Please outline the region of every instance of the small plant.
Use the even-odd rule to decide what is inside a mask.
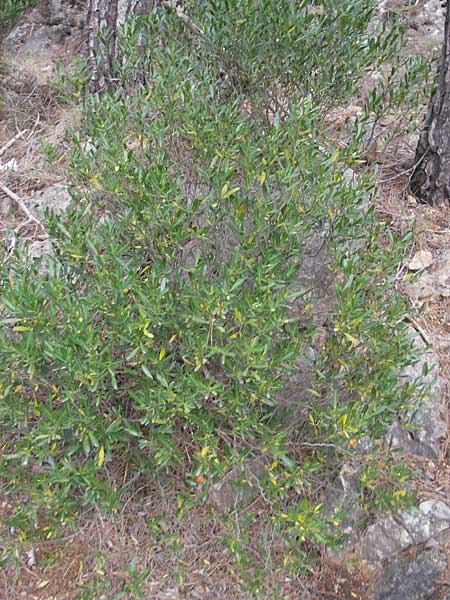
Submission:
[[[381,453],[377,456],[370,457],[368,461],[364,466],[359,479],[360,493],[363,507],[370,512],[377,511],[397,512],[402,509],[414,506],[416,499],[416,495],[411,488],[411,480],[413,476],[413,470],[402,460],[401,456],[397,456],[396,460],[392,461],[392,453],[388,456]]]
[[[69,67],[57,62],[56,73],[53,83],[56,92],[61,100],[70,103],[77,103],[81,101],[90,79],[90,77],[85,60],[78,57],[73,59]]]
[[[40,149],[41,153],[47,157],[48,161],[54,164],[59,163],[64,157],[64,153],[59,151],[52,143],[47,143],[42,145]]]

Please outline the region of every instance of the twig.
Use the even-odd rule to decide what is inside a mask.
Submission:
[[[18,133],[3,146],[0,150],[0,157],[19,139],[29,130],[26,129]]]
[[[4,192],[9,198],[13,200],[23,213],[27,216],[28,220],[36,223],[45,233],[45,229],[41,222],[33,215],[20,197],[8,188],[2,183],[0,181],[0,190]]]
[[[40,114],[38,114],[36,121],[27,139],[31,139],[35,132],[39,123],[40,123]]]
[[[409,316],[405,316],[404,320],[410,323],[417,331],[421,336],[427,345],[432,346],[434,346],[433,345],[432,341],[428,335],[424,330],[414,318]]]
[[[162,4],[167,7],[175,10],[178,17],[186,26],[191,32],[197,35],[204,35],[204,31],[191,20],[184,10],[184,8],[173,0],[163,0]]]

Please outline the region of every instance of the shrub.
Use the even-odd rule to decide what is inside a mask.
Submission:
[[[79,502],[116,509],[123,486],[136,473],[149,478],[171,478],[184,499],[203,493],[231,467],[259,453],[267,456],[266,480],[261,483],[272,506],[272,516],[291,544],[331,541],[327,519],[322,511],[318,480],[337,471],[362,437],[379,438],[401,409],[419,395],[421,389],[397,382],[398,369],[414,360],[401,322],[406,309],[393,291],[392,282],[403,246],[388,230],[381,232],[373,211],[362,210],[364,198],[375,190],[365,179],[352,186],[342,177],[353,152],[328,149],[322,128],[321,109],[312,99],[318,95],[348,94],[348,79],[323,68],[313,97],[292,96],[284,118],[278,110],[263,128],[243,106],[244,94],[259,81],[256,77],[225,102],[215,84],[216,56],[206,65],[208,53],[173,33],[179,22],[156,11],[147,20],[128,23],[121,46],[130,56],[123,66],[123,85],[114,92],[85,99],[83,128],[75,133],[72,164],[73,208],[64,216],[46,215],[54,254],[39,261],[25,260],[21,247],[1,265],[0,378],[0,425],[3,442],[2,475],[28,496],[17,508],[15,524],[25,527],[25,517],[37,522],[44,516],[68,521],[78,514]],[[317,375],[301,410],[307,418],[290,428],[275,411],[283,382],[315,331],[308,310],[294,314],[293,301],[307,292],[296,284],[306,241],[312,233],[322,235],[336,279],[336,304],[327,324],[330,334],[315,367]],[[225,3],[226,29],[216,17],[206,33],[219,49],[234,17],[241,14],[242,28],[281,27],[269,2],[262,3],[272,20],[251,3]],[[343,53],[352,19],[350,3],[343,3],[333,34]],[[311,12],[300,2],[298,16],[313,15],[309,35],[329,36],[327,11]],[[147,84],[132,87],[132,67],[148,44],[153,56],[139,65]],[[348,66],[351,81],[368,62],[368,39]],[[283,74],[303,93],[300,64]],[[288,63],[295,58],[288,52],[291,29],[286,30],[286,44],[278,50]],[[265,45],[256,70],[262,77],[269,54]],[[283,3],[283,15],[292,22],[294,3]],[[301,548],[287,554],[297,566]],[[359,40],[365,30],[360,22],[354,37]],[[241,49],[245,70],[250,50]],[[318,70],[306,64],[311,78]]]

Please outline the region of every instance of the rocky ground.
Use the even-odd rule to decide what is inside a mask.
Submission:
[[[377,155],[376,166],[381,192],[376,208],[382,219],[391,219],[402,233],[414,227],[414,240],[396,279],[399,287],[419,311],[410,324],[410,333],[423,356],[416,366],[401,375],[413,381],[427,362],[432,393],[412,417],[411,424],[395,423],[385,442],[404,449],[417,469],[418,506],[394,516],[382,516],[362,534],[356,533],[349,521],[350,540],[341,556],[324,555],[322,570],[317,572],[316,598],[392,600],[450,600],[449,544],[450,540],[450,470],[448,412],[450,378],[450,207],[429,208],[419,205],[407,191],[409,171],[404,171],[404,160],[413,158],[415,136],[398,139],[397,154]],[[50,83],[55,76],[58,62],[68,63],[82,45],[82,13],[76,3],[68,3],[67,10],[43,11],[38,8],[31,9],[3,42],[3,58],[7,66],[2,83],[2,121],[0,125],[0,232],[12,228],[28,241],[35,256],[49,249],[39,215],[43,209],[66,210],[70,200],[64,169],[69,146],[65,132],[79,120],[79,110],[67,104]],[[1,597],[9,600],[74,598],[81,584],[94,577],[110,577],[117,589],[131,576],[123,570],[124,556],[156,554],[156,562],[165,560],[161,549],[147,546],[145,516],[155,499],[144,502],[131,496],[119,519],[111,520],[89,516],[78,532],[26,551],[19,558],[18,567],[5,569],[0,580]],[[186,538],[192,541],[182,558],[190,567],[189,587],[171,587],[155,579],[153,599],[231,597],[245,600],[217,542],[219,533],[200,509],[186,525]],[[440,47],[444,22],[442,2],[434,0],[384,0],[379,6],[384,19],[398,13],[408,26],[408,47],[429,56]],[[354,507],[353,516],[358,516],[354,483],[358,463],[347,464],[330,495],[330,510],[347,503]],[[324,307],[329,304],[322,278],[327,266],[314,255],[314,261],[305,261],[305,277],[314,282],[317,303]],[[314,598],[292,586],[292,598]],[[216,490],[216,503],[224,502],[224,491]],[[108,564],[97,557],[108,551]],[[9,511],[6,498],[0,506],[2,511]],[[299,377],[308,377],[300,368]]]

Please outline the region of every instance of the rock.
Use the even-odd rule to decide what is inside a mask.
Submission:
[[[447,562],[445,553],[436,549],[424,551],[414,558],[400,558],[390,563],[382,572],[374,600],[427,600],[431,599],[438,586],[437,580],[445,573]]]
[[[61,5],[61,0],[48,0],[49,16],[49,25],[58,25],[64,21],[65,15]]]
[[[277,397],[277,414],[287,421],[292,419],[298,422],[307,417],[308,407],[311,400],[311,393],[309,389],[313,388],[316,374],[315,362],[317,357],[317,353],[326,342],[327,334],[326,324],[335,307],[336,302],[335,298],[332,271],[329,267],[331,260],[326,251],[326,239],[322,232],[315,231],[306,239],[300,268],[297,274],[293,290],[305,292],[293,301],[289,310],[289,315],[295,317],[301,316],[304,320],[311,319],[311,323],[315,330],[315,335],[309,348],[306,344],[297,358],[294,371],[284,374],[284,385]]]
[[[34,259],[39,258],[45,255],[53,255],[53,248],[50,241],[47,239],[42,240],[38,240],[33,242],[28,249],[28,253],[29,257]]]
[[[358,177],[355,172],[351,168],[347,168],[343,173],[343,178],[346,183],[355,188],[357,184],[357,179]],[[364,196],[361,205],[361,210],[366,214],[369,209],[371,204],[370,202],[370,198],[368,194],[364,194]]]
[[[17,172],[18,170],[18,164],[16,159],[12,157],[8,162],[4,163],[0,163],[0,172],[4,172],[9,171]]]
[[[28,200],[27,204],[30,208],[35,210],[38,212],[43,212],[47,209],[56,213],[59,214],[63,213],[70,206],[71,198],[67,186],[60,184],[55,184],[34,193]]]
[[[331,259],[326,250],[326,232],[315,231],[306,239],[300,268],[296,278],[296,284],[299,289],[305,290],[305,294],[296,300],[292,308],[292,312],[304,314],[306,305],[311,305],[310,313],[304,316],[311,316],[314,327],[323,327],[328,318],[333,311],[336,303],[334,292],[334,280],[332,271],[330,267]]]
[[[422,250],[415,253],[414,257],[409,261],[408,266],[409,270],[414,271],[422,270],[430,266],[433,262],[433,256],[431,252],[427,250]]]
[[[444,539],[450,539],[450,507],[441,501],[431,500],[420,503],[419,508],[415,507],[404,511],[399,515],[384,518],[370,526],[367,530],[362,540],[360,552],[362,557],[369,562],[380,562],[393,557],[412,546],[428,543],[432,540],[440,542]]]
[[[450,297],[450,252],[446,252],[435,264],[433,269],[422,274],[413,282],[404,284],[404,288],[407,295],[415,301],[421,301]]]
[[[345,516],[337,521],[338,525],[330,527],[330,533],[338,535],[342,533],[345,537],[344,546],[337,551],[331,547],[328,550],[329,555],[338,557],[353,553],[357,543],[358,533],[358,527],[365,514],[361,502],[358,490],[359,482],[362,466],[359,461],[348,461],[342,468],[338,476],[327,491],[327,497],[324,508],[324,514],[328,517],[336,516],[343,511]]]
[[[267,471],[266,467],[270,464],[268,456],[259,456],[249,461],[242,466],[238,465],[232,469],[223,479],[222,481],[211,485],[209,491],[209,501],[216,511],[222,514],[226,513],[232,508],[243,503],[251,498],[255,495],[257,488],[257,483],[266,475]]]
[[[433,350],[427,347],[420,335],[411,326],[409,333],[414,342],[414,348],[419,357],[415,363],[405,368],[400,377],[400,383],[407,381],[413,384],[419,379],[425,386],[429,386],[428,394],[415,406],[403,420],[398,419],[391,427],[385,437],[386,444],[395,448],[402,448],[406,453],[434,458],[438,458],[441,454],[441,447],[447,433],[447,424],[443,394],[443,382],[437,374],[438,370],[438,360]],[[424,375],[424,370],[429,372]]]

